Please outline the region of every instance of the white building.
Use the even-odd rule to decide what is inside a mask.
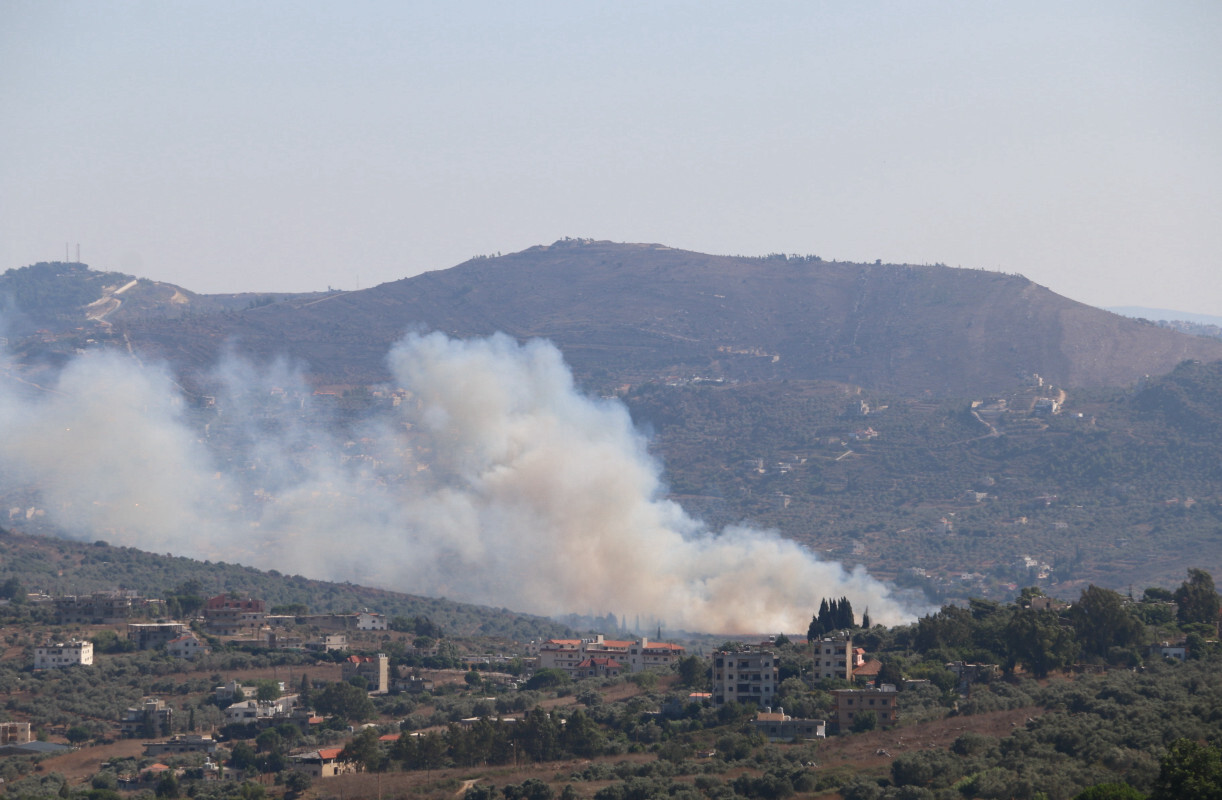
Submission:
[[[257,722],[263,720],[287,718],[292,714],[297,704],[298,694],[283,696],[273,701],[247,700],[232,704],[225,709],[226,724]]]
[[[384,631],[388,629],[388,621],[385,615],[366,611],[362,611],[357,615],[357,629],[364,631]]]
[[[168,642],[165,647],[166,653],[174,657],[193,661],[197,656],[207,653],[208,649],[200,639],[193,633],[187,633]]]
[[[77,665],[93,665],[93,643],[89,641],[78,641],[74,640],[67,643],[60,643],[35,647],[34,669],[40,669],[59,668]]]

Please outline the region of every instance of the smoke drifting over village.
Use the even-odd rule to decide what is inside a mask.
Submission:
[[[395,392],[359,405],[360,415],[321,404],[291,368],[228,358],[216,373],[215,405],[185,395],[167,370],[112,352],[81,355],[63,367],[54,386],[34,391],[7,380],[0,391],[0,491],[5,499],[5,525],[21,529],[36,521],[78,538],[382,587],[545,614],[574,612],[662,618],[671,627],[721,632],[804,631],[820,598],[845,596],[877,622],[895,624],[913,616],[885,585],[859,570],[846,570],[773,533],[738,526],[712,532],[663,496],[661,469],[621,403],[582,395],[556,347],[540,340],[522,345],[505,336],[463,341],[434,334],[407,336],[388,355]]]

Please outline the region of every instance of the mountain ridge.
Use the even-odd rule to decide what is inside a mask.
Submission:
[[[130,316],[115,321],[135,347],[202,372],[228,346],[268,360],[279,353],[304,366],[317,383],[375,384],[388,379],[383,355],[408,330],[438,330],[457,337],[483,336],[499,331],[519,339],[548,338],[560,347],[580,380],[598,389],[674,375],[743,380],[831,380],[910,395],[967,396],[1007,390],[1036,374],[1062,386],[1129,385],[1187,359],[1222,360],[1222,342],[1187,336],[1066,299],[1020,276],[948,267],[830,262],[812,257],[740,257],[707,255],[655,245],[566,240],[502,256],[486,257],[363,290],[312,296],[288,295],[258,306],[181,318]]]

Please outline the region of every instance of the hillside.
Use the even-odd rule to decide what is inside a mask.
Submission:
[[[0,583],[14,578],[26,589],[55,595],[84,593],[122,588],[136,590],[148,597],[165,597],[181,585],[195,580],[210,594],[233,592],[266,600],[268,606],[302,604],[315,613],[348,613],[365,608],[393,617],[427,617],[452,636],[499,636],[522,641],[562,634],[567,629],[551,620],[485,607],[370,588],[347,583],[332,583],[220,562],[201,562],[186,558],[144,552],[130,547],[113,547],[102,541],[90,544],[40,536],[30,536],[0,529]]]
[[[1130,385],[1146,374],[1161,374],[1183,359],[1222,359],[1222,342],[1181,334],[1070,301],[1019,276],[935,266],[832,263],[813,257],[740,258],[706,255],[654,245],[565,240],[501,257],[474,259],[458,266],[359,291],[293,298],[245,309],[180,318],[125,317],[121,332],[137,347],[198,371],[206,368],[231,341],[250,355],[285,355],[306,366],[319,383],[371,383],[387,379],[383,356],[390,344],[411,329],[437,330],[464,337],[503,331],[519,339],[542,337],[556,342],[583,383],[601,388],[680,375],[743,380],[834,380],[905,395],[966,396],[1008,390],[1035,373],[1060,386]]]
[[[665,457],[672,496],[716,526],[743,520],[779,530],[836,560],[867,565],[872,573],[926,589],[932,597],[1002,596],[1018,587],[1039,583],[1060,596],[1072,596],[1090,581],[1119,589],[1148,582],[1172,585],[1193,562],[1222,572],[1217,532],[1222,526],[1222,390],[1222,364],[1184,363],[1166,376],[1146,381],[1138,391],[1100,390],[1067,393],[1033,385],[981,401],[925,402],[838,384],[808,382],[668,385],[648,384],[624,396],[636,420],[654,433],[653,448]],[[1056,414],[1038,413],[1036,400],[1062,398]]]

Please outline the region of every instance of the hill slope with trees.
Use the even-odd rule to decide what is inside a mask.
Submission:
[[[311,613],[350,613],[366,608],[389,617],[427,618],[450,634],[460,636],[488,635],[528,640],[564,634],[568,628],[544,618],[484,607],[360,586],[350,583],[333,583],[230,564],[148,553],[131,547],[113,547],[101,540],[90,544],[55,538],[25,535],[0,529],[0,585],[6,586],[7,595],[15,597],[29,590],[55,595],[84,594],[121,588],[141,592],[144,596],[164,599],[179,586],[192,585],[208,596],[231,593],[263,599],[269,608],[281,606],[307,607]]]
[[[137,280],[103,322],[82,322],[81,307],[136,280],[116,273],[93,273],[78,265],[37,265],[0,276],[0,291],[18,292],[20,307],[52,328],[9,340],[18,354],[12,374],[38,378],[40,365],[60,363],[79,349],[110,346],[167,359],[197,396],[210,394],[211,368],[224,351],[299,364],[313,383],[359,387],[387,379],[386,351],[407,330],[437,330],[463,338],[503,331],[520,339],[544,336],[558,344],[586,392],[621,396],[663,462],[672,497],[714,525],[747,521],[773,528],[835,558],[926,589],[935,598],[994,595],[1037,580],[1072,593],[1089,581],[1119,589],[1142,574],[1166,584],[1192,563],[1222,572],[1217,532],[1222,521],[1221,341],[1186,335],[1075,303],[1016,275],[934,266],[832,263],[813,256],[726,257],[701,254],[656,245],[564,240],[504,256],[475,258],[457,266],[360,291],[308,295],[197,296],[163,284]],[[356,390],[340,404],[355,416],[363,396]]]

